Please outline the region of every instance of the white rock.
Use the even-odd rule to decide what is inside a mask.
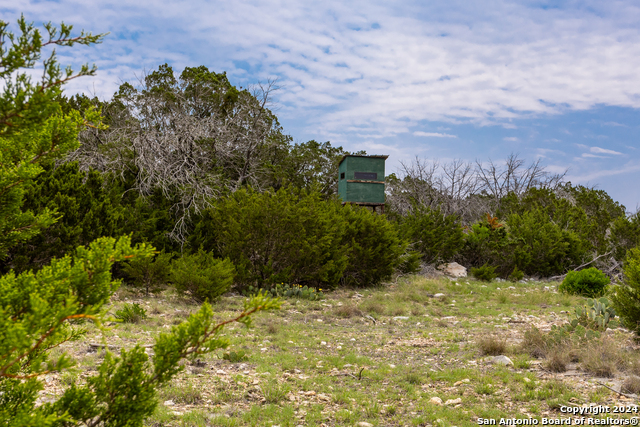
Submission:
[[[470,379],[466,378],[468,379],[465,379],[458,381],[455,383],[454,382],[454,386],[456,386],[466,383],[470,383]]]
[[[167,406],[171,406],[175,405],[174,401],[172,400],[168,400],[164,402],[164,405]]]
[[[445,297],[445,294],[441,293],[437,293],[433,296],[436,298],[440,298]]]
[[[455,262],[440,266],[440,268],[445,275],[453,277],[467,277],[467,269],[463,266]]]
[[[396,316],[392,318],[395,320],[407,320],[410,318],[407,316]]]
[[[461,404],[462,403],[462,399],[460,398],[456,398],[458,399],[452,399],[448,400],[444,403],[446,406],[453,405]]]
[[[502,355],[498,356],[496,356],[492,358],[492,362],[494,363],[503,365],[508,366],[513,366],[513,363],[511,359],[506,356]]]
[[[432,397],[429,401],[430,403],[441,406],[443,403],[441,399],[442,398],[436,397]]]

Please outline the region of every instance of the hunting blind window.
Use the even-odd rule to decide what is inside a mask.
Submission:
[[[354,172],[354,177],[355,179],[366,180],[377,180],[377,173],[365,172]]]
[[[345,178],[345,174],[343,171],[340,175],[340,178],[341,180]]]

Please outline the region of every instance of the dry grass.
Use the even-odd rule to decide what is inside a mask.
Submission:
[[[333,310],[334,315],[341,318],[349,318],[363,315],[362,314],[362,311],[356,306],[352,304],[345,304],[340,306],[335,307]]]
[[[201,390],[191,384],[176,384],[174,383],[164,388],[161,392],[161,397],[165,400],[171,400],[178,404],[187,404],[191,405],[201,403],[203,398]]]
[[[271,322],[269,323],[268,323],[266,328],[266,332],[272,335],[276,334],[279,330],[279,328],[278,324]]]
[[[485,335],[480,337],[477,341],[478,348],[480,349],[482,355],[488,355],[495,356],[500,355],[505,353],[507,348],[507,343],[505,338],[492,335]]]
[[[533,327],[526,331],[525,331],[522,343],[520,348],[531,356],[535,358],[544,358],[547,353],[547,345],[545,341],[544,336],[538,328]]]
[[[567,347],[563,346],[555,346],[555,347],[548,349],[544,365],[545,369],[555,373],[559,373],[567,371],[567,366],[570,361],[569,352]]]
[[[636,394],[640,393],[640,377],[633,375],[631,375],[625,379],[622,385],[622,391],[624,392]]]
[[[360,306],[367,312],[379,315],[383,315],[385,312],[385,306],[381,303],[373,301],[369,301]]]
[[[604,335],[602,338],[590,342],[580,351],[581,366],[587,372],[599,377],[613,377],[619,368],[627,364],[627,356],[623,350],[611,339]]]

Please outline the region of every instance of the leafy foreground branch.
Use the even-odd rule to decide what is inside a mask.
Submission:
[[[65,354],[53,359],[48,351],[66,342],[77,339],[84,335],[83,320],[92,320],[99,325],[106,313],[105,306],[120,284],[116,281],[111,281],[111,264],[136,256],[151,256],[153,248],[142,245],[132,249],[128,236],[117,240],[110,238],[97,239],[88,249],[79,247],[74,256],[56,260],[36,273],[28,272],[16,276],[12,273],[0,278],[0,426],[140,426],[145,418],[152,414],[157,404],[156,391],[161,385],[171,380],[182,368],[178,364],[183,358],[192,359],[230,344],[227,340],[218,336],[226,324],[237,322],[250,326],[252,314],[258,311],[280,308],[279,301],[259,294],[246,301],[242,312],[232,319],[219,323],[213,322],[213,310],[207,302],[185,322],[172,328],[171,332],[159,335],[153,349],[154,355],[151,359],[140,346],[121,351],[119,356],[107,352],[96,376],[89,378],[85,385],[72,385],[56,402],[35,406],[38,393],[43,387],[37,376],[71,367],[73,363]]]

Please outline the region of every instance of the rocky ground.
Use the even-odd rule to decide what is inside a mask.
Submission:
[[[462,426],[515,417],[558,420],[570,418],[560,408],[595,405],[629,407],[624,414],[607,414],[617,420],[635,417],[636,395],[620,389],[639,373],[638,348],[631,334],[622,329],[608,330],[600,339],[561,349],[570,354],[564,373],[549,358],[535,359],[523,345],[524,333],[534,327],[544,332],[567,321],[567,315],[582,299],[556,293],[556,284],[530,281],[519,283],[500,282],[484,283],[462,278],[412,276],[399,278],[396,283],[370,290],[342,290],[328,293],[322,301],[286,300],[281,310],[256,316],[255,327],[249,330],[238,324],[224,330],[233,343],[230,349],[212,354],[192,364],[186,364],[182,374],[159,392],[160,403],[148,426]],[[125,304],[137,303],[146,309],[148,318],[138,323],[116,323],[103,335],[95,328],[82,340],[68,344],[62,350],[74,355],[78,365],[66,373],[47,375],[40,401],[52,400],[71,384],[93,375],[105,352],[100,343],[106,342],[112,350],[153,344],[154,336],[181,322],[199,306],[168,290],[156,296],[145,296],[123,288],[113,300],[112,314]],[[221,321],[240,311],[243,296],[229,294],[214,305]],[[606,369],[597,369],[599,359]]]

